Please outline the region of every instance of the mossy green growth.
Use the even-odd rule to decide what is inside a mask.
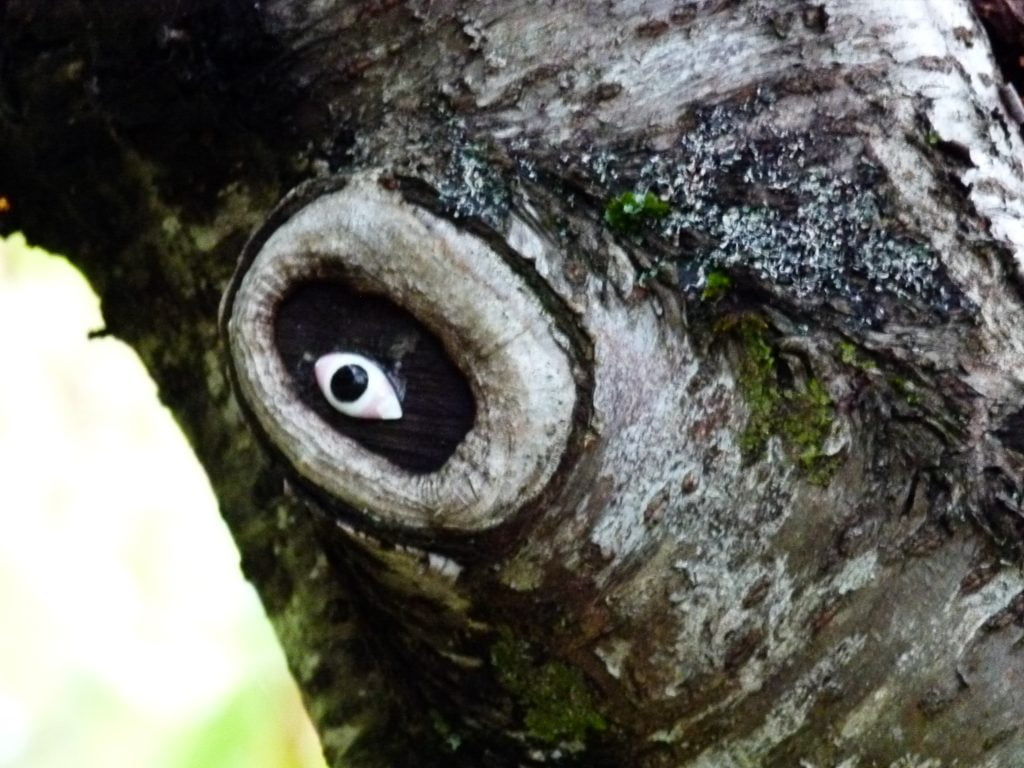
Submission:
[[[526,642],[515,637],[510,630],[505,629],[491,648],[491,660],[500,682],[514,697],[524,711],[524,726],[531,737],[546,743],[583,742],[590,731],[604,731],[607,727],[606,721],[595,709],[583,676],[578,670],[557,662],[538,663]]]
[[[763,453],[770,436],[779,435],[786,449],[796,460],[811,482],[820,485],[827,485],[838,466],[839,458],[824,454],[824,444],[831,433],[834,416],[834,405],[823,385],[816,379],[810,379],[803,390],[783,389],[779,384],[775,351],[769,342],[765,320],[756,315],[745,314],[724,317],[715,328],[717,332],[730,335],[738,340],[741,352],[738,383],[750,410],[748,423],[740,437],[740,447],[746,457],[753,459]]]
[[[726,272],[719,270],[715,270],[708,273],[705,278],[705,282],[701,297],[705,301],[716,301],[726,295],[732,286],[732,280]]]
[[[838,466],[838,457],[823,454],[823,446],[831,432],[834,415],[834,408],[831,398],[821,383],[816,379],[810,379],[804,392],[784,392],[783,397],[786,403],[781,429],[781,434],[797,452],[799,463],[812,482],[822,486],[827,485]]]
[[[723,318],[717,325],[715,331],[732,335],[738,339],[742,350],[738,382],[750,411],[748,423],[740,437],[741,449],[746,456],[752,457],[762,453],[768,440],[775,431],[775,415],[781,401],[781,394],[776,381],[774,352],[766,340],[767,324],[757,315],[739,315]]]
[[[906,379],[901,377],[891,377],[889,381],[894,390],[902,396],[908,405],[917,406],[921,404],[921,396],[914,384]]]
[[[649,191],[642,194],[634,192],[624,192],[612,198],[606,205],[604,213],[604,220],[611,229],[622,232],[634,231],[643,223],[662,218],[670,212],[670,205]]]
[[[864,371],[873,370],[877,367],[871,359],[861,356],[860,352],[855,344],[848,342],[841,342],[837,345],[839,360],[845,364],[859,369]]]

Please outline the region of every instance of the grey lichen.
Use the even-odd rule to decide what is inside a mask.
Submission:
[[[439,192],[440,201],[456,219],[478,218],[493,228],[499,228],[508,213],[510,202],[509,192],[499,170],[486,160],[486,152],[484,148],[457,141],[453,144],[454,149],[449,158]]]
[[[925,244],[927,237],[891,216],[886,174],[859,139],[773,127],[771,94],[763,93],[746,101],[697,110],[687,118],[693,126],[672,146],[659,152],[604,149],[560,156],[561,164],[586,175],[597,188],[630,184],[671,206],[656,228],[667,248],[677,255],[681,287],[700,295],[704,275],[716,269],[741,270],[804,305],[838,299],[856,324],[875,325],[912,308],[941,318],[970,306],[945,273],[936,254]],[[748,127],[757,120],[765,122],[755,135]]]

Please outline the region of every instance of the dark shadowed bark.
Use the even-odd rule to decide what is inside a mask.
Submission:
[[[1003,69],[1019,83],[1020,10],[1012,1],[934,0],[525,2],[220,0],[151,2],[0,0],[0,227],[70,256],[101,294],[107,330],[137,348],[205,467],[334,766],[798,766],[1011,767],[1024,761],[1024,291],[1024,155],[1016,90],[1004,80],[980,19],[989,25]],[[335,352],[362,354],[402,405],[401,420],[355,421],[329,405],[356,381],[317,380],[318,361]]]

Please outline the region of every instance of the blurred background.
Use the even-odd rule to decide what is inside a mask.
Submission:
[[[0,746],[0,768],[324,768],[319,745],[253,589],[242,579],[236,550],[219,516],[205,476],[169,413],[159,404],[154,385],[131,349],[114,339],[87,340],[87,331],[103,327],[97,300],[83,279],[65,260],[26,246],[22,237],[0,239]]]

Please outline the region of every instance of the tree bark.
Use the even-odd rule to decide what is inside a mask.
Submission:
[[[1024,321],[1024,148],[1017,110],[967,0],[539,2],[213,0],[142,3],[0,0],[0,227],[70,256],[101,295],[107,331],[136,348],[207,469],[249,578],[259,591],[334,766],[526,765],[637,766],[1017,766],[1024,755]],[[386,298],[393,310],[368,310],[371,336],[402,328],[440,349],[467,383],[473,425],[425,476],[389,460],[373,425],[353,427],[304,400],[279,370],[281,302],[294,295],[293,278],[341,287],[332,307]],[[295,365],[301,367],[308,324],[297,321]],[[396,388],[418,385],[407,365]]]

